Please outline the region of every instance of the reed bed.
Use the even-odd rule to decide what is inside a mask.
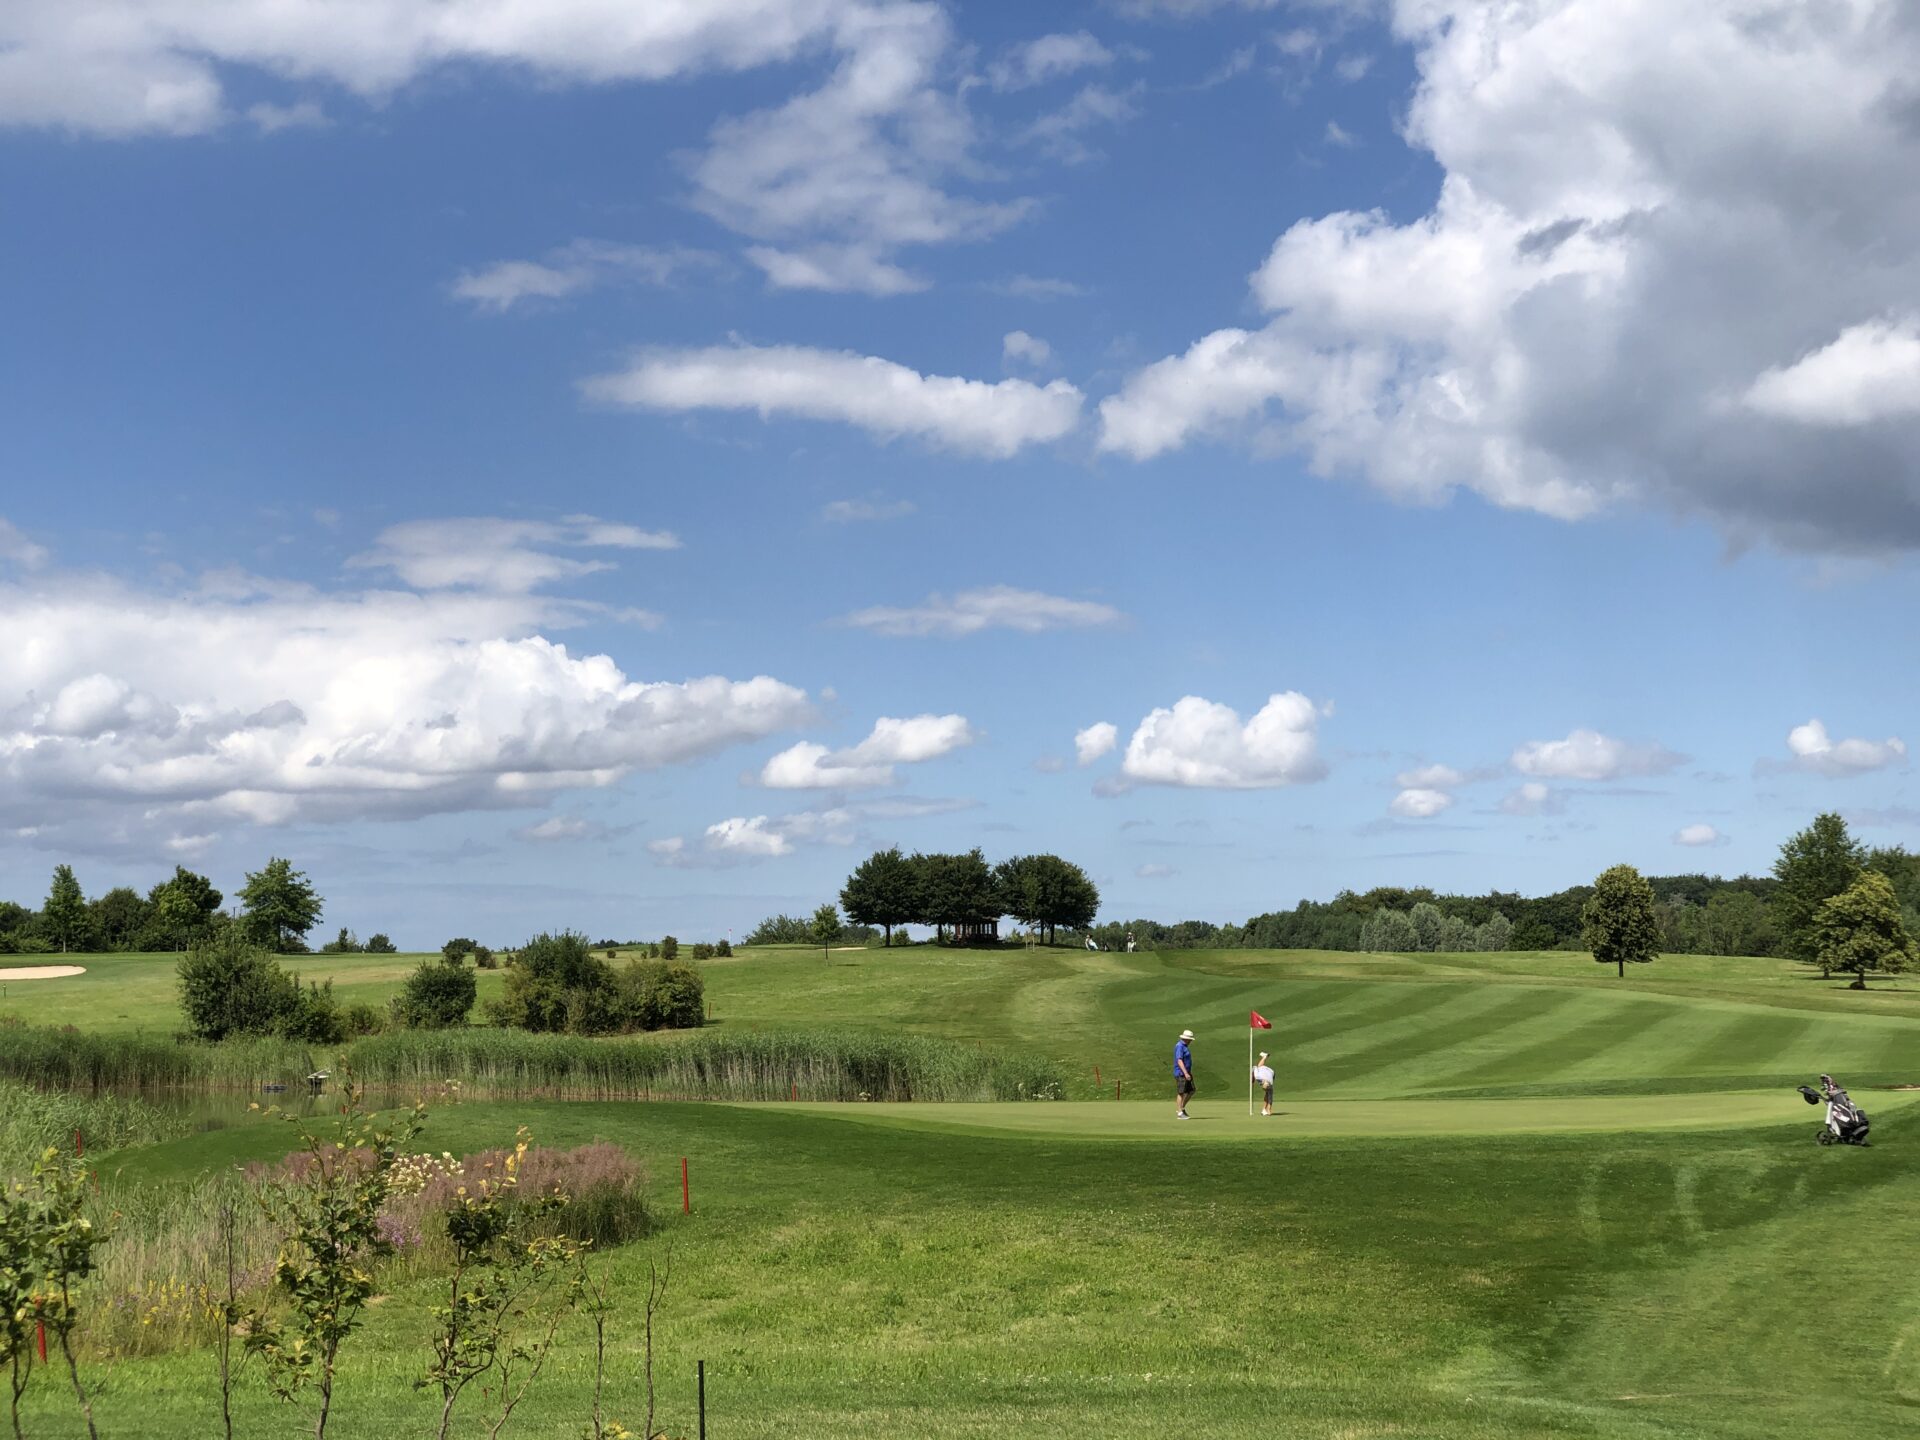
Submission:
[[[0,1079],[0,1180],[24,1173],[44,1150],[52,1146],[65,1150],[80,1146],[90,1153],[173,1138],[189,1133],[186,1119],[136,1099],[110,1095],[85,1095],[40,1091],[22,1082]]]
[[[370,1090],[409,1093],[457,1081],[467,1095],[493,1098],[892,1101],[991,1101],[1060,1098],[1065,1078],[1045,1059],[932,1037],[835,1030],[700,1032],[670,1039],[570,1037],[491,1028],[397,1032],[362,1038],[330,1052],[316,1052],[296,1043],[261,1039],[200,1045],[154,1038],[23,1027],[0,1028],[0,1074],[44,1088],[86,1093],[257,1089],[264,1085],[298,1083],[311,1069],[348,1067]]]

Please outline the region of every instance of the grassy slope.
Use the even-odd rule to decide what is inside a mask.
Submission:
[[[1189,1023],[1201,1034],[1202,1120],[1175,1128],[1165,1102],[1014,1107],[463,1105],[437,1115],[426,1143],[459,1151],[497,1142],[520,1122],[555,1144],[605,1135],[642,1153],[672,1200],[680,1155],[691,1156],[698,1214],[611,1260],[631,1303],[648,1248],[675,1247],[663,1367],[675,1430],[691,1430],[691,1360],[709,1360],[717,1434],[1159,1436],[1175,1418],[1206,1436],[1904,1436],[1920,1394],[1920,1307],[1901,1260],[1920,1240],[1911,1194],[1920,1169],[1902,1096],[1863,1097],[1876,1115],[1876,1148],[1834,1153],[1806,1143],[1814,1114],[1789,1093],[1747,1095],[1743,1076],[1903,1073],[1920,1050],[1920,995],[1838,993],[1773,962],[1665,961],[1620,983],[1579,957],[957,955],[916,948],[898,956],[793,952],[710,964],[709,988],[723,1024],[899,1026],[1044,1050],[1159,1092],[1170,1031]],[[422,1296],[403,1293],[378,1309],[340,1403],[342,1437],[411,1434]],[[207,1434],[204,1356],[118,1364],[100,1404],[108,1433]],[[117,1156],[108,1183],[124,1195],[285,1144],[268,1126],[249,1126]],[[1286,1118],[1247,1122],[1240,1077],[1249,1004],[1278,1021]],[[585,1356],[577,1335],[519,1435],[577,1436]],[[1619,1131],[1423,1136],[1406,1130],[1570,1125],[1596,1114]],[[294,1434],[296,1419],[250,1398],[247,1434]],[[1462,1089],[1526,1097],[1498,1101],[1421,1098]],[[1651,1131],[1688,1106],[1684,1121],[1745,1127]],[[1841,1363],[1823,1360],[1813,1332],[1832,1326]],[[616,1412],[633,1422],[632,1383],[621,1383]]]

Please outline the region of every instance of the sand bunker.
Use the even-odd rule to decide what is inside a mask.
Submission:
[[[24,981],[72,977],[85,973],[85,967],[74,965],[51,965],[30,967],[0,968],[0,981]]]

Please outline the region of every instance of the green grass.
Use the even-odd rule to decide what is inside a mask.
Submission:
[[[719,1036],[824,1024],[1051,1055],[1073,1075],[1073,1099],[1055,1104],[905,1105],[463,1102],[435,1114],[422,1144],[462,1152],[500,1143],[525,1123],[545,1145],[617,1140],[648,1164],[663,1232],[606,1256],[622,1298],[612,1412],[635,1424],[634,1350],[647,1257],[675,1256],[659,1365],[671,1433],[691,1433],[693,1361],[708,1361],[711,1433],[731,1437],[1156,1437],[1174,1429],[1211,1437],[1613,1437],[1676,1440],[1909,1436],[1920,1399],[1920,1297],[1905,1259],[1920,1242],[1920,1131],[1911,1097],[1866,1088],[1920,1080],[1920,991],[1850,993],[1779,962],[1664,959],[1619,981],[1580,956],[1086,955],[1070,952],[965,954],[916,947],[903,953],[766,953],[705,965]],[[425,1282],[407,1279],[373,1313],[341,1385],[336,1436],[386,1438],[422,1430],[427,1403],[409,1387],[423,1355]],[[182,1351],[100,1365],[102,1433],[197,1438],[211,1429],[207,1355]],[[180,1193],[200,1177],[286,1149],[285,1133],[257,1123],[111,1154],[102,1164],[106,1199]],[[547,1384],[507,1434],[572,1440],[585,1413],[586,1334],[574,1329]],[[1808,1139],[1817,1115],[1785,1086],[1835,1070],[1875,1117],[1873,1149],[1821,1150]],[[1281,1116],[1247,1119],[1243,1073],[1247,1007],[1274,1018]],[[1166,1055],[1181,1025],[1200,1034],[1196,1119],[1172,1120]],[[249,1377],[241,1434],[292,1435],[300,1417],[269,1405]],[[44,1390],[30,1434],[73,1429]],[[690,1159],[695,1214],[676,1217],[680,1156]]]

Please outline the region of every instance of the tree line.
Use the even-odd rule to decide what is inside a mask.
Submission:
[[[56,865],[46,898],[37,910],[12,901],[0,901],[0,954],[18,954],[182,951],[209,939],[229,926],[238,926],[246,939],[279,953],[306,953],[306,938],[323,915],[323,901],[307,875],[283,858],[273,856],[261,870],[247,873],[234,910],[222,910],[226,898],[209,878],[176,864],[173,875],[151,887],[144,896],[131,886],[119,886],[89,900],[71,865]],[[376,934],[362,944],[344,930],[323,949],[391,953],[396,949],[386,934]]]
[[[850,875],[840,893],[840,904],[854,925],[879,927],[891,946],[894,928],[908,924],[932,926],[939,942],[968,943],[997,940],[999,920],[1008,915],[1053,942],[1060,929],[1083,931],[1092,924],[1099,907],[1099,890],[1081,867],[1052,854],[1016,856],[990,866],[979,847],[961,854],[904,854],[896,847],[870,854]],[[810,939],[825,933],[821,913],[810,926]]]

